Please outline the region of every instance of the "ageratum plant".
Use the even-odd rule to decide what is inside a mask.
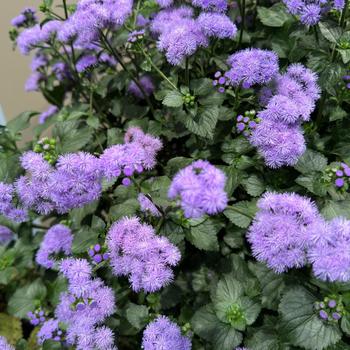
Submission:
[[[50,104],[46,112],[25,112],[0,129],[0,350],[49,350],[66,349],[89,350],[343,350],[350,349],[350,70],[350,36],[348,0],[325,1],[189,0],[79,0],[75,2],[44,0],[39,10],[26,8],[12,21],[11,40],[22,54],[32,56],[32,73],[24,87],[29,91],[40,91]],[[22,131],[32,125],[32,141],[21,142]]]

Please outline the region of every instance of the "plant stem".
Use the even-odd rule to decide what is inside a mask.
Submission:
[[[186,63],[185,74],[185,79],[187,87],[190,88],[190,81],[189,66],[189,59],[190,58],[186,57],[186,61],[185,65]]]
[[[239,37],[238,46],[239,48],[241,44],[242,43],[244,27],[245,27],[245,14],[246,0],[242,0],[241,11],[241,19],[242,17],[240,33]]]
[[[138,47],[141,51],[147,60],[155,70],[164,80],[168,82],[168,84],[172,86],[175,90],[179,91],[176,85],[170,81],[170,79],[157,67],[149,56],[142,47],[138,44]]]
[[[133,75],[126,65],[124,63],[121,56],[119,54],[112,46],[103,31],[100,31],[103,41],[106,45],[106,48],[118,62],[127,73],[140,90],[144,96],[145,99],[150,108],[152,114],[154,115],[154,109],[149,97],[142,86],[139,82]]]
[[[66,19],[68,19],[68,11],[67,7],[66,0],[63,0],[63,5]]]
[[[313,26],[314,33],[315,37],[316,43],[319,44],[319,38],[317,28],[317,26]]]
[[[347,10],[348,6],[348,1],[350,0],[346,0],[345,3],[344,7],[342,11],[340,22],[340,27],[344,29],[346,25],[345,19],[346,19]]]

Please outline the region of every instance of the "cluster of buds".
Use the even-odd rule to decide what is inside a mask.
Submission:
[[[316,302],[314,305],[315,310],[317,311],[319,316],[322,320],[331,322],[335,322],[339,321],[344,314],[344,307],[340,300],[336,300],[336,298],[329,297],[325,297],[323,301],[320,302]]]
[[[228,322],[232,325],[237,324],[235,323],[241,322],[245,320],[245,317],[243,312],[241,308],[238,304],[233,304],[227,309],[226,314],[226,318]]]
[[[346,88],[349,89],[350,89],[350,75],[346,75],[341,78],[344,80],[344,81],[346,85]]]
[[[142,165],[139,164],[135,166],[135,168],[129,166],[125,166],[122,172],[125,176],[127,177],[123,178],[122,183],[125,187],[131,186],[132,180],[129,178],[133,176],[135,172],[140,174],[144,170]]]
[[[74,311],[82,311],[86,309],[87,307],[96,308],[98,305],[98,303],[94,300],[90,298],[76,298],[75,296],[71,295],[70,297],[70,301],[71,303],[70,308]]]
[[[39,309],[38,309],[33,312],[28,312],[27,315],[30,321],[30,322],[33,326],[37,326],[45,322],[46,320],[46,316],[47,316],[43,310]]]
[[[34,147],[34,152],[43,154],[43,157],[49,164],[54,165],[57,160],[58,155],[56,149],[56,140],[54,139],[46,137],[38,141]]]
[[[195,102],[195,96],[193,96],[189,93],[186,93],[183,97],[183,101],[185,105],[192,107],[194,106]]]
[[[137,42],[143,40],[145,32],[145,30],[136,30],[129,33],[127,41],[130,44],[136,43]]]
[[[217,71],[214,76],[213,85],[215,87],[217,87],[218,92],[223,93],[225,92],[227,88],[231,88],[229,81],[220,71]]]
[[[244,115],[238,115],[236,119],[237,124],[236,125],[236,129],[238,133],[242,133],[243,135],[247,137],[251,135],[251,130],[255,128],[259,122],[261,120],[260,119],[256,117],[256,112],[255,110],[245,111]]]
[[[96,245],[90,247],[90,248],[88,252],[89,255],[96,264],[98,264],[109,259],[109,255],[104,248],[101,247],[100,244],[96,244]]]
[[[328,167],[325,171],[323,178],[324,181],[330,183],[334,183],[334,184],[339,190],[346,191],[348,190],[350,182],[350,167],[345,163],[340,163],[339,165],[333,166]]]

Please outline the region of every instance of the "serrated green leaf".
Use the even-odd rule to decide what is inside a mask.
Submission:
[[[143,328],[148,322],[149,313],[148,308],[147,306],[143,305],[139,305],[131,303],[130,303],[127,308],[126,313],[126,317],[130,324],[134,327],[139,330]]]
[[[99,232],[98,231],[87,226],[83,226],[79,231],[75,233],[73,242],[72,247],[72,251],[75,255],[76,254],[87,252],[91,245],[97,244]]]
[[[325,203],[324,207],[322,208],[321,213],[327,220],[330,220],[336,217],[341,216],[350,219],[350,200],[338,201],[327,200]]]
[[[164,105],[170,107],[181,107],[183,104],[183,96],[179,91],[173,90],[166,94],[162,102],[163,104]]]
[[[254,197],[258,197],[259,196],[264,192],[266,188],[264,183],[262,179],[257,176],[257,175],[254,174],[243,180],[241,182],[243,186],[246,190],[248,194]]]
[[[197,310],[191,321],[192,329],[193,327],[194,332],[202,338],[213,343],[214,349],[227,350],[231,350],[240,344],[242,340],[242,335],[237,331],[229,325],[222,322],[217,318],[212,303]]]
[[[333,43],[337,43],[340,38],[342,34],[342,31],[340,27],[334,25],[327,22],[319,22],[318,25],[320,30],[322,34],[329,42]]]
[[[186,238],[195,246],[199,249],[209,251],[218,251],[219,247],[218,243],[217,234],[221,227],[222,226],[211,219],[207,219],[202,223],[191,227],[190,229],[186,234]]]
[[[72,222],[74,228],[80,226],[82,221],[86,216],[91,214],[95,212],[98,205],[98,201],[94,201],[94,202],[88,204],[81,208],[76,208],[71,210],[69,214],[70,219]]]
[[[112,221],[115,221],[125,216],[130,216],[134,215],[137,211],[139,207],[139,203],[138,203],[137,199],[131,198],[120,204],[115,205],[111,207],[109,212],[109,216]]]
[[[250,224],[254,216],[257,209],[256,208],[256,201],[248,202],[250,201],[242,201],[229,206],[228,206],[224,212],[224,214],[230,221],[236,225],[241,228],[247,228]]]
[[[308,173],[317,171],[322,172],[327,166],[328,162],[327,158],[320,153],[309,149],[307,149],[304,153],[299,159],[297,163],[294,167],[298,171],[303,174],[308,174]]]
[[[335,344],[341,339],[341,334],[338,325],[325,322],[325,321],[320,318],[314,308],[314,304],[317,300],[312,294],[302,287],[298,287],[288,291],[283,297],[280,304],[279,309],[282,319],[281,326],[281,330],[293,345],[302,347],[311,350],[322,350],[333,344]]]
[[[187,129],[193,133],[202,137],[212,139],[218,118],[219,113],[219,109],[217,106],[214,106],[203,109],[200,109],[196,118],[193,118],[189,115],[186,116],[185,121],[185,125]]]
[[[8,122],[7,127],[7,129],[12,133],[10,134],[14,135],[30,126],[30,119],[38,113],[29,111],[30,112],[26,112],[22,113],[12,120]]]
[[[203,78],[201,79],[196,79],[191,81],[190,84],[192,91],[193,89],[194,96],[203,96],[208,94],[214,91],[213,87],[212,80],[208,78]]]
[[[26,317],[27,313],[34,310],[44,299],[46,295],[46,288],[39,278],[32,283],[16,290],[14,294],[11,297],[8,303],[8,310],[9,314],[17,317],[22,318]]]
[[[283,4],[279,3],[278,3],[269,8],[259,6],[257,9],[258,11],[258,16],[260,20],[265,26],[272,27],[282,27],[287,21],[291,19],[291,17],[287,12]]]

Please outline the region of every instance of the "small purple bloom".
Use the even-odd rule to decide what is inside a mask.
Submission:
[[[322,319],[327,320],[328,320],[328,315],[326,311],[322,310],[320,310],[319,313],[319,315]]]
[[[223,87],[219,87],[218,90],[219,93],[225,93],[225,88]]]
[[[344,175],[343,171],[341,170],[337,170],[336,172],[336,176],[341,177]]]
[[[237,129],[240,133],[241,132],[245,129],[245,124],[243,123],[238,123],[237,125]]]
[[[342,317],[341,316],[339,313],[335,312],[333,314],[332,312],[332,317],[334,320],[338,320]]]
[[[335,186],[339,188],[342,188],[343,187],[345,183],[343,178],[337,178],[335,181]]]
[[[335,300],[331,300],[328,302],[328,306],[331,308],[335,308],[337,304]]]

